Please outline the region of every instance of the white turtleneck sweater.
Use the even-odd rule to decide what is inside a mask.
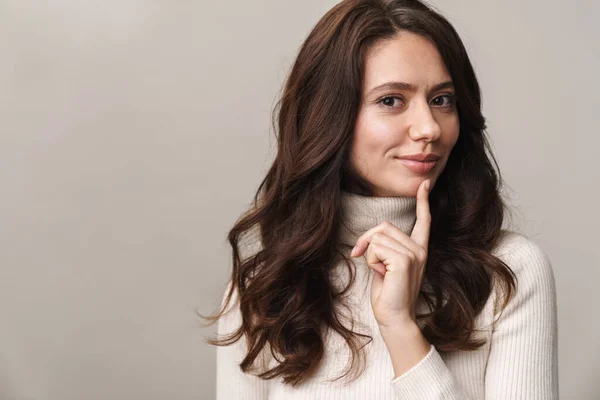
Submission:
[[[326,382],[340,376],[347,366],[350,354],[346,343],[337,333],[330,331],[325,340],[326,346],[325,355],[316,374],[298,387],[285,386],[281,379],[263,380],[241,371],[239,365],[246,352],[244,337],[231,346],[217,347],[217,400],[300,400],[393,400],[465,399],[516,400],[558,399],[557,332],[556,292],[552,267],[545,253],[533,241],[518,233],[507,230],[493,252],[513,270],[517,277],[517,292],[497,321],[493,322],[499,310],[500,294],[495,287],[482,312],[475,319],[476,328],[488,342],[477,350],[441,353],[433,346],[426,356],[401,376],[395,377],[390,357],[371,309],[369,293],[373,271],[366,266],[364,257],[352,259],[356,266],[356,280],[346,299],[352,310],[351,319],[345,319],[347,328],[354,323],[354,330],[370,334],[374,340],[366,346],[366,368],[356,380],[349,382],[343,379],[333,382]],[[343,209],[348,228],[342,228],[341,242],[348,245],[348,253],[362,233],[386,220],[410,236],[416,217],[416,197],[369,197],[343,192]],[[236,302],[218,322],[218,335],[229,333],[240,326],[240,315]],[[243,257],[258,249],[261,243],[255,234],[241,252]],[[342,283],[348,283],[346,268],[341,265],[333,270],[338,271]],[[426,311],[424,301],[417,304],[419,312]]]

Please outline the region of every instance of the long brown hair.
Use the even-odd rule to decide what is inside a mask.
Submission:
[[[400,31],[408,31],[424,36],[435,44],[454,82],[460,123],[460,134],[445,167],[430,194],[431,230],[425,278],[431,285],[431,292],[420,292],[434,312],[416,318],[427,318],[422,334],[440,351],[474,350],[486,342],[472,339],[474,320],[490,296],[495,283],[505,288],[504,308],[514,293],[516,277],[508,266],[490,253],[502,234],[505,205],[500,193],[502,182],[497,163],[486,138],[479,85],[465,48],[456,31],[446,19],[427,5],[417,0],[344,0],[324,15],[304,41],[273,112],[273,121],[278,143],[276,158],[255,194],[253,206],[235,223],[228,236],[232,251],[233,268],[229,287],[220,310],[206,319],[213,323],[221,317],[232,299],[237,298],[242,325],[228,337],[207,342],[218,346],[230,345],[244,336],[249,350],[239,366],[245,372],[253,372],[261,352],[267,347],[279,362],[256,374],[265,380],[281,376],[286,384],[296,385],[308,378],[317,368],[324,354],[324,333],[328,328],[343,336],[352,351],[352,370],[356,372],[355,357],[365,358],[359,338],[373,339],[370,335],[354,332],[342,324],[334,308],[348,288],[336,292],[329,272],[342,259],[350,269],[352,263],[340,250],[341,190],[372,196],[369,186],[351,167],[349,153],[360,102],[366,50],[375,43],[392,37]],[[248,246],[240,241],[245,237],[261,245],[247,253]],[[255,231],[255,236],[244,234]]]

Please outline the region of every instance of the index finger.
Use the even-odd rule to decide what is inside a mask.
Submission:
[[[431,216],[428,197],[430,192],[431,180],[429,179],[421,183],[417,191],[416,222],[410,237],[425,250],[428,250],[428,245],[430,233]]]

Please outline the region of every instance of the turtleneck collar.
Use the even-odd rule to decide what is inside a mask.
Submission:
[[[344,191],[342,191],[342,221],[340,241],[345,244],[353,247],[360,235],[384,221],[388,221],[397,227],[403,232],[410,236],[416,220],[416,197],[405,197],[401,196],[387,197],[383,197],[365,196]]]

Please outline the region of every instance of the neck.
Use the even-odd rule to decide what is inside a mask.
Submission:
[[[346,191],[342,191],[342,220],[341,235],[340,239],[342,243],[353,247],[360,236],[368,230],[385,221],[389,222],[406,234],[410,235],[416,221],[416,198],[400,196],[387,197],[365,196],[352,193]]]

